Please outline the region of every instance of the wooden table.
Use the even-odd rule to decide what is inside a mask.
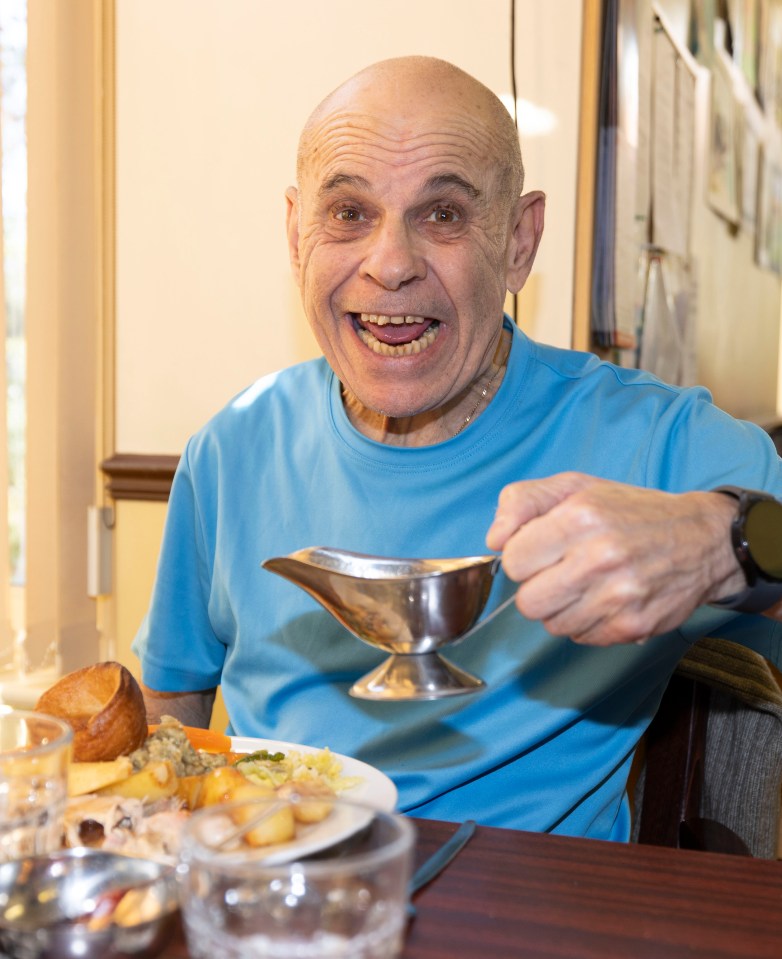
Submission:
[[[611,959],[779,959],[782,954],[782,862],[534,834],[479,826],[473,838],[448,869],[418,894],[415,901],[418,913],[409,930],[403,959]],[[456,829],[454,824],[415,820],[418,831],[417,859],[424,859]],[[164,955],[166,959],[188,959],[181,933]]]

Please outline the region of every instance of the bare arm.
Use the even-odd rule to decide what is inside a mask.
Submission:
[[[502,491],[496,517],[486,536],[488,548],[502,551],[503,567],[508,577],[520,583],[516,604],[524,616],[541,621],[552,634],[570,636],[577,642],[596,645],[641,642],[654,635],[677,627],[700,605],[739,593],[747,584],[730,545],[730,528],[736,505],[726,495],[707,492],[673,494],[616,483],[576,473],[565,473],[542,480],[512,483]],[[782,621],[782,603],[765,614]]]
[[[163,715],[173,716],[185,725],[194,727],[205,728],[209,727],[216,692],[216,688],[192,692],[162,692],[153,690],[142,684],[141,687],[147,711],[147,717],[150,724],[158,723]]]

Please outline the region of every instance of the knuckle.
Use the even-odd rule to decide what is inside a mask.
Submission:
[[[616,642],[626,643],[637,642],[648,637],[649,633],[649,627],[644,616],[639,612],[634,610],[630,611],[625,610],[613,619],[612,628]]]
[[[565,507],[567,512],[566,521],[577,533],[582,534],[594,533],[604,529],[606,525],[605,516],[598,504],[585,493],[572,495],[566,502]]]
[[[498,506],[502,508],[507,508],[513,505],[518,499],[520,495],[520,483],[517,482],[508,484],[501,489],[498,498]]]
[[[616,571],[617,575],[614,581],[614,585],[620,596],[633,595],[638,583],[637,576],[634,568],[631,564],[633,556],[626,541],[613,535],[606,535],[596,540],[593,550],[593,560],[595,568],[601,571]]]

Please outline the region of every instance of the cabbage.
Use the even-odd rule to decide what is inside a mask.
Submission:
[[[346,777],[342,775],[342,764],[327,747],[316,752],[304,752],[292,750],[286,754],[280,753],[270,754],[265,750],[250,754],[236,761],[245,776],[258,783],[277,788],[285,783],[306,781],[323,783],[337,793],[357,785],[362,781],[360,777]]]

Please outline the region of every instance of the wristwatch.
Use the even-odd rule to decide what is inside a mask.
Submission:
[[[736,557],[745,575],[747,588],[738,594],[716,602],[716,606],[748,612],[762,612],[782,599],[782,503],[769,494],[764,492],[732,486],[722,486],[713,490],[737,499],[738,508],[731,527],[731,540]]]

